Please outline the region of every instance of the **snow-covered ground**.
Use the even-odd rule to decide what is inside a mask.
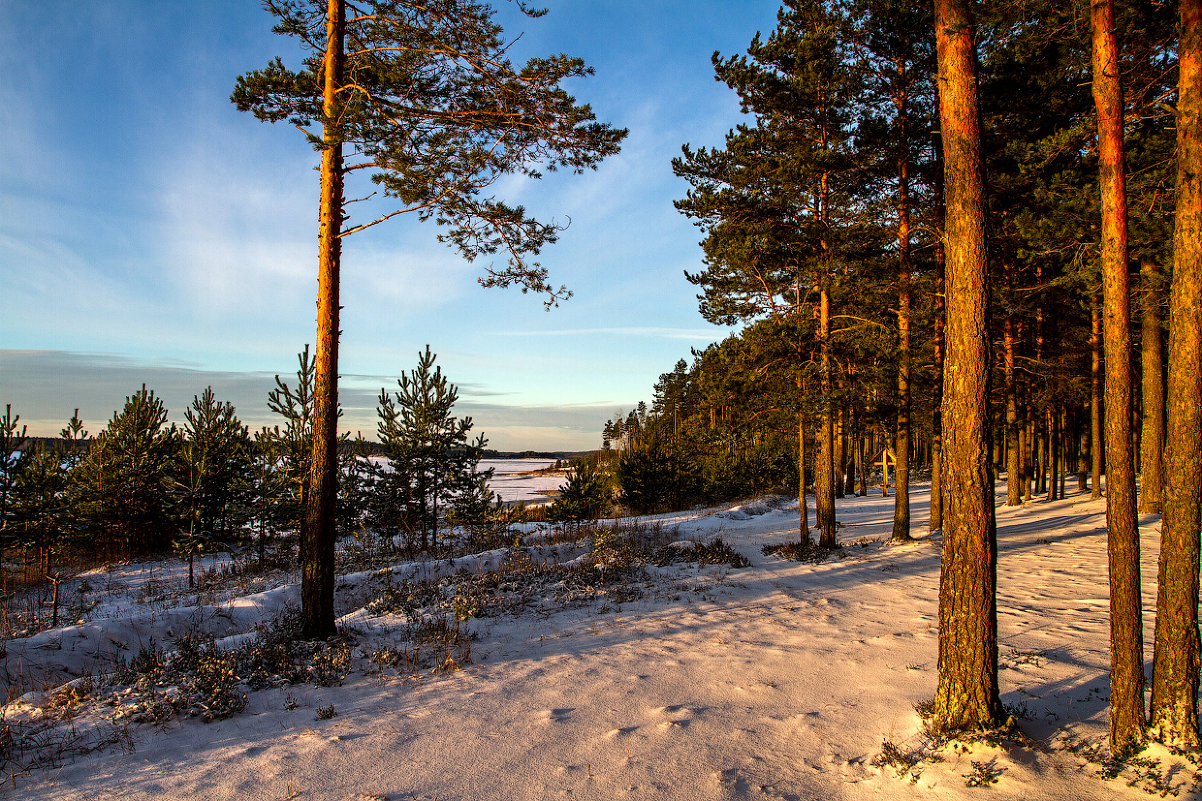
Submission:
[[[875,495],[838,501],[843,557],[809,565],[762,554],[762,547],[796,538],[796,505],[759,502],[661,517],[679,539],[706,540],[719,536],[752,562],[749,567],[678,565],[649,569],[654,588],[633,601],[600,598],[586,605],[545,602],[517,615],[471,619],[471,662],[454,671],[412,677],[354,671],[340,687],[302,685],[254,691],[244,712],[209,724],[178,716],[162,724],[124,724],[125,743],[16,778],[0,791],[22,799],[441,799],[682,799],[1135,799],[1147,791],[1127,786],[1134,772],[1106,781],[1088,755],[1106,742],[1108,636],[1104,504],[1082,496],[998,510],[1000,673],[1003,700],[1030,739],[1028,744],[946,746],[898,778],[899,768],[879,764],[887,742],[901,754],[924,746],[916,705],[935,694],[939,540],[887,546],[893,499]],[[246,597],[195,598],[182,610],[140,600],[117,616],[93,609],[92,622],[8,643],[5,670],[53,675],[52,665],[69,671],[154,636],[164,643],[190,623],[235,640],[254,618],[270,618],[296,588],[248,586]],[[339,594],[344,623],[360,631],[356,649],[368,650],[382,624],[363,610],[375,573],[344,577]],[[1182,760],[1157,749],[1158,767],[1144,766],[1146,787],[1158,780],[1189,796],[1193,775]],[[1154,610],[1158,520],[1142,519],[1145,609]],[[501,557],[492,553],[456,562],[400,566],[397,575],[495,567]],[[915,532],[925,532],[926,487],[912,493]],[[38,696],[3,710],[7,720],[27,719]],[[564,546],[546,558],[568,560],[581,549]],[[97,707],[71,723],[82,731],[99,712]],[[157,582],[179,582],[184,574],[159,571]],[[1148,642],[1154,616],[1145,619]]]

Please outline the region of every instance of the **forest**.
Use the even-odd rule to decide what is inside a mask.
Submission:
[[[1150,744],[1193,755],[1202,744],[1198,718],[1200,538],[1202,534],[1202,119],[1202,3],[1192,0],[973,3],[969,0],[785,0],[772,31],[754,34],[744,54],[713,53],[713,76],[736,96],[744,117],[719,146],[685,142],[670,166],[682,186],[675,208],[699,230],[700,265],[683,273],[703,319],[735,332],[666,366],[647,399],[603,422],[597,451],[577,461],[554,503],[536,514],[558,525],[558,544],[588,540],[598,577],[629,576],[634,564],[672,565],[674,544],[640,532],[623,541],[618,521],[769,497],[795,500],[785,554],[807,564],[840,563],[849,545],[840,503],[883,491],[891,510],[886,547],[937,547],[937,654],[933,698],[919,710],[930,738],[1024,738],[999,686],[998,519],[1008,510],[1084,496],[1104,504],[1108,643],[1107,744],[1111,766],[1130,766]],[[278,59],[237,79],[231,102],[263,121],[302,129],[321,157],[317,329],[314,350],[300,352],[295,380],[278,378],[267,404],[281,422],[252,433],[209,388],[197,396],[178,427],[145,385],[92,437],[76,414],[53,444],[30,441],[10,406],[0,420],[0,555],[23,580],[50,580],[58,588],[60,565],[82,556],[103,563],[173,554],[188,564],[189,587],[197,556],[237,547],[300,569],[297,641],[334,643],[343,631],[334,610],[348,548],[374,537],[393,559],[459,560],[523,545],[531,512],[499,504],[478,467],[488,442],[452,411],[458,395],[429,350],[379,399],[377,440],[352,442],[337,426],[341,239],[403,213],[439,228],[439,238],[467,258],[501,256],[480,283],[535,292],[553,307],[570,295],[533,259],[561,230],[492,195],[508,176],[588,170],[617,153],[627,132],[598,121],[559,84],[590,69],[566,54],[512,67],[504,34],[487,4],[268,0],[279,31],[307,48],[308,58],[295,72]],[[342,181],[363,169],[397,209],[366,221],[352,218]],[[1151,652],[1145,648],[1141,524],[1160,528]],[[484,615],[467,583],[443,588],[459,621]],[[698,563],[745,564],[719,539],[694,547]],[[511,555],[491,583],[508,586],[534,557]],[[388,598],[412,616],[420,601],[412,588]],[[927,509],[911,507],[918,487]]]
[[[1166,687],[1184,672],[1170,651],[1196,649],[1199,432],[1198,296],[1189,276],[1192,169],[1184,126],[1187,89],[1174,3],[1064,5],[984,4],[973,21],[971,3],[935,3],[933,19],[911,3],[867,2],[853,5],[787,4],[772,35],[754,38],[745,56],[714,56],[715,77],[732,88],[751,120],[728,133],[724,148],[685,148],[672,167],[692,188],[676,207],[703,231],[704,268],[684,276],[697,287],[701,314],[713,323],[744,323],[742,331],[661,375],[652,402],[605,424],[624,495],[648,510],[794,484],[800,496],[802,543],[810,542],[804,493],[812,485],[817,545],[836,548],[835,498],[863,489],[869,463],[895,461],[894,542],[911,539],[908,488],[913,467],[932,477],[930,528],[945,537],[978,553],[994,551],[991,485],[1004,475],[1008,505],[1061,496],[1069,475],[1096,498],[1106,494],[1110,537],[1113,644],[1112,746],[1122,754],[1145,737],[1135,485],[1139,475],[1138,512],[1165,513],[1164,531],[1179,550],[1162,551],[1159,615],[1194,610],[1180,628],[1159,617],[1153,726],[1161,736],[1196,744],[1196,677],[1174,692]],[[950,729],[1001,721],[989,644],[970,628],[948,636],[947,669],[967,671],[942,683],[936,702]],[[944,565],[947,614],[962,595],[975,595],[978,615],[992,604],[991,569],[965,563],[962,572]],[[961,62],[939,55],[955,45]]]

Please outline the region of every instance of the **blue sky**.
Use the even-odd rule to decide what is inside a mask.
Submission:
[[[271,33],[272,17],[253,0],[3,0],[0,4],[0,125],[6,144],[0,168],[0,394],[35,434],[55,434],[76,407],[94,434],[143,382],[164,398],[174,420],[207,384],[253,427],[272,422],[264,401],[275,376],[295,373],[297,351],[313,340],[316,257],[317,155],[294,128],[262,124],[227,100],[237,77],[279,55],[295,66],[294,44]],[[569,84],[578,101],[591,103],[599,119],[630,130],[621,154],[582,176],[555,174],[540,182],[509,182],[497,194],[525,205],[541,219],[571,220],[571,227],[539,259],[575,296],[549,312],[535,296],[477,286],[483,265],[467,263],[435,240],[435,228],[399,218],[348,238],[343,249],[341,389],[344,428],[374,436],[376,394],[413,366],[427,342],[461,395],[456,413],[470,416],[496,449],[597,448],[604,420],[648,397],[659,374],[727,332],[700,318],[693,288],[681,273],[700,266],[699,232],[671,206],[687,189],[669,167],[682,144],[715,145],[740,118],[736,96],[713,78],[710,54],[743,52],[757,30],[771,30],[779,3],[762,0],[620,1],[544,0],[551,14],[531,21],[503,8],[507,30],[525,32],[513,53],[526,56],[565,52],[585,58],[597,75]]]

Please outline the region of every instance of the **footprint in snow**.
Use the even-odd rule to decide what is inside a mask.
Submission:
[[[658,724],[662,728],[666,729],[675,727],[684,728],[691,724],[692,720],[689,718],[684,718],[677,720],[665,720]]]

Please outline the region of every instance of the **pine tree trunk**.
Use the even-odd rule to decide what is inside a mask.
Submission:
[[[1098,119],[1098,143],[1102,214],[1102,270],[1104,310],[1106,481],[1108,544],[1110,578],[1111,652],[1110,740],[1112,753],[1121,758],[1141,749],[1145,740],[1145,715],[1141,587],[1132,434],[1132,386],[1125,169],[1123,142],[1123,103],[1119,77],[1119,55],[1115,36],[1113,0],[1091,0],[1093,55],[1093,91]]]
[[[859,422],[854,403],[850,407],[848,412],[849,424],[845,449],[845,464],[843,476],[845,496],[854,496],[856,491],[855,486],[858,442],[860,438],[858,428]]]
[[[1060,473],[1059,498],[1063,499],[1066,493],[1067,477],[1069,472],[1068,465],[1072,457],[1071,451],[1073,441],[1071,427],[1071,419],[1068,407],[1061,407],[1058,422],[1058,434],[1060,442],[1060,459],[1058,467]]]
[[[343,208],[343,179],[342,146],[336,127],[343,68],[343,42],[345,22],[343,0],[328,0],[326,50],[323,62],[323,105],[325,146],[322,151],[319,232],[318,312],[315,351],[314,438],[304,532],[304,562],[302,572],[302,604],[303,636],[307,639],[325,639],[336,634],[334,613],[335,519],[337,488],[337,451],[340,234]]]
[[[1038,457],[1039,461],[1037,473],[1038,479],[1036,493],[1041,494],[1046,493],[1049,479],[1050,455],[1050,439],[1051,433],[1048,424],[1046,408],[1043,415],[1043,420],[1034,422],[1039,432]]]
[[[824,280],[819,292],[818,325],[822,398],[817,440],[818,449],[814,472],[816,515],[816,524],[819,534],[819,546],[823,548],[837,548],[833,466],[833,429],[831,396],[833,387],[831,356],[829,347],[830,327],[830,296]]]
[[[834,433],[835,452],[833,457],[834,495],[837,500],[845,497],[844,485],[846,444],[845,418],[845,410],[841,405],[836,416],[837,422]]]
[[[1078,491],[1082,493],[1086,492],[1088,488],[1088,478],[1090,469],[1088,441],[1088,431],[1081,421],[1085,417],[1083,409],[1078,409],[1074,416],[1077,429],[1077,444]]]
[[[1103,496],[1101,479],[1103,467],[1103,407],[1102,376],[1103,368],[1101,299],[1095,295],[1091,307],[1091,410],[1090,444],[1091,498],[1097,499]]]
[[[898,401],[896,451],[896,490],[893,527],[891,537],[892,542],[906,542],[912,539],[910,532],[909,470],[911,395],[911,314],[912,292],[910,283],[911,273],[911,227],[908,176],[909,170],[908,158],[902,157],[899,164],[898,219],[899,269],[898,348]]]
[[[1047,449],[1048,481],[1047,500],[1052,501],[1058,499],[1057,485],[1059,465],[1059,451],[1060,445],[1058,423],[1058,410],[1053,406],[1049,406],[1047,413],[1048,448]]]
[[[799,542],[804,545],[810,544],[807,514],[805,459],[806,455],[805,442],[805,419],[803,411],[803,385],[799,380],[798,385],[799,404],[798,419],[798,473],[799,489],[798,493],[799,503]]]
[[[968,0],[935,0],[935,30],[939,70],[938,79],[945,168],[947,283],[947,347],[942,417],[957,423],[944,432],[944,535],[940,584],[938,681],[931,727],[942,733],[997,727],[1004,719],[997,678],[996,541],[988,426],[988,329],[984,183],[977,98],[974,28]]]
[[[857,496],[862,497],[866,496],[867,492],[867,475],[866,452],[866,436],[860,435],[857,440],[856,446]]]
[[[944,381],[944,332],[946,323],[945,302],[945,257],[944,238],[941,232],[935,248],[936,282],[933,347],[933,387],[931,461],[932,469],[929,521],[929,532],[933,533],[943,530],[943,488],[942,481],[943,439],[941,406]],[[936,153],[937,167],[935,185],[937,218],[941,220],[944,215],[943,188],[942,143],[938,139]]]
[[[1165,431],[1163,337],[1160,308],[1160,269],[1155,259],[1144,257],[1141,261],[1141,274],[1143,281],[1142,327],[1141,334],[1142,366],[1142,419],[1140,443],[1140,480],[1139,512],[1146,514],[1155,514],[1161,511],[1163,475],[1162,465]]]
[[[1020,441],[1023,454],[1022,460],[1023,466],[1023,501],[1027,502],[1032,500],[1032,485],[1035,475],[1034,450],[1035,446],[1034,427],[1030,414],[1030,405],[1024,404],[1024,414]],[[1027,390],[1029,395],[1029,386]]]
[[[1019,438],[1019,421],[1015,377],[1014,373],[1015,357],[1014,329],[1012,316],[1007,315],[1003,329],[1003,380],[1005,403],[1005,431],[1007,478],[1007,506],[1021,506],[1023,502],[1022,461],[1022,450]]]
[[[1194,748],[1200,744],[1197,705],[1200,661],[1202,657],[1198,625],[1200,549],[1199,522],[1202,517],[1202,174],[1202,1],[1180,0],[1181,35],[1179,47],[1180,76],[1177,125],[1178,168],[1173,280],[1170,295],[1170,338],[1168,376],[1167,438],[1155,641],[1152,716],[1153,735],[1161,742]]]

